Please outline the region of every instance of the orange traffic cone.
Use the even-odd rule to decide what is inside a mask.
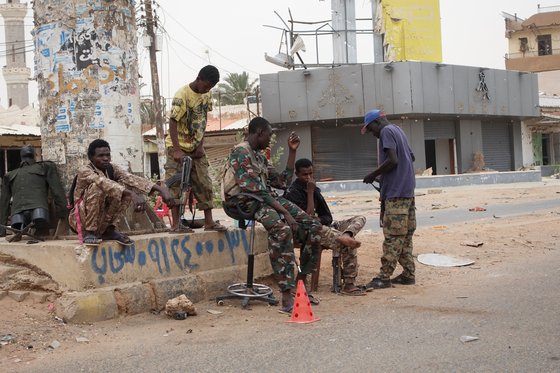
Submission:
[[[285,322],[298,323],[311,323],[320,320],[319,318],[315,318],[314,316],[305,286],[303,280],[299,280],[297,284],[296,295],[294,301],[294,306],[292,311],[292,315],[291,319]]]

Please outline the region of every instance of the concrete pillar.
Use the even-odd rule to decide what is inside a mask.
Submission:
[[[522,166],[531,166],[535,164],[533,149],[533,139],[531,130],[523,120],[520,125],[521,148],[522,156]]]
[[[333,55],[334,63],[357,63],[356,27],[355,4],[355,0],[331,0],[332,18],[333,27],[336,32],[333,33]]]
[[[456,125],[456,132],[458,135],[457,144],[458,162],[458,173],[465,173],[473,166],[473,155],[478,152],[483,153],[482,142],[482,126],[480,120],[462,120]]]
[[[137,56],[137,44],[134,0],[61,1],[55,0],[35,0],[33,4],[35,27],[33,31],[35,50],[35,71],[39,89],[38,96],[40,108],[40,117],[43,158],[57,163],[67,185],[79,167],[87,163],[87,147],[92,140],[102,138],[108,141],[111,147],[113,163],[122,166],[131,172],[143,174],[143,164]]]
[[[7,86],[7,102],[3,105],[8,106],[17,105],[21,110],[29,105],[29,101],[28,84],[31,71],[26,64],[25,52],[26,50],[25,39],[24,18],[28,12],[27,4],[18,2],[20,0],[15,0],[0,5],[0,13],[4,19],[6,65],[2,69],[3,76]]]

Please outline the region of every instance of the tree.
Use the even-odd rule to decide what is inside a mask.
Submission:
[[[236,73],[230,73],[225,77],[224,82],[219,84],[218,86],[221,91],[221,105],[236,104],[243,104],[246,96],[254,95],[256,90],[256,85],[258,78],[249,83],[249,77],[248,73],[244,72],[240,74]]]

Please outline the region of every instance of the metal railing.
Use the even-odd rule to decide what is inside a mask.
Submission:
[[[552,12],[556,11],[560,11],[560,6],[540,6],[540,3],[538,6],[538,13]]]
[[[550,54],[539,54],[538,50],[532,50],[524,52],[508,53],[505,56],[506,59],[517,59],[524,58],[541,57],[545,57],[555,55],[560,55],[560,49],[552,49]]]

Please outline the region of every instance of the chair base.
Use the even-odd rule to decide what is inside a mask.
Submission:
[[[265,302],[273,306],[278,305],[279,300],[274,297],[272,289],[266,285],[254,283],[250,286],[246,283],[235,283],[227,287],[228,294],[223,295],[216,297],[216,303],[219,305],[223,305],[225,299],[233,299],[242,298],[242,308],[248,308],[250,300],[255,300]]]
[[[32,222],[22,229],[17,229],[10,226],[0,225],[2,227],[12,232],[13,236],[6,239],[9,243],[15,242],[19,242],[24,236],[28,236],[34,241],[44,241],[44,239],[40,237],[36,236],[34,229],[36,225]]]

